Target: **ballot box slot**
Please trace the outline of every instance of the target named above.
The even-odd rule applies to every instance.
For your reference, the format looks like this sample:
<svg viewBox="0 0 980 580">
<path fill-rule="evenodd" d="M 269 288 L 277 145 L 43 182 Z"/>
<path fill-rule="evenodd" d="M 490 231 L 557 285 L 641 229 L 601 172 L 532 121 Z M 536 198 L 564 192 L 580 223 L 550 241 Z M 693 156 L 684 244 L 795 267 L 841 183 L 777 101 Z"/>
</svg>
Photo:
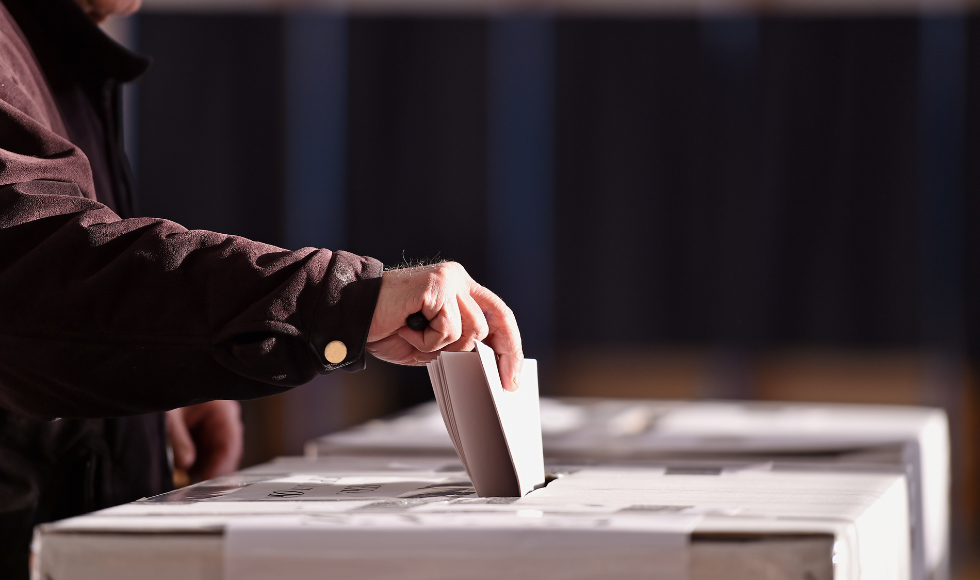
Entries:
<svg viewBox="0 0 980 580">
<path fill-rule="evenodd" d="M 673 466 L 665 468 L 665 475 L 703 475 L 707 476 L 716 475 L 721 475 L 724 468 L 719 466 L 714 466 L 710 467 L 706 466 Z"/>
<path fill-rule="evenodd" d="M 769 542 L 775 540 L 829 540 L 832 546 L 834 535 L 825 533 L 768 533 L 710 532 L 703 532 L 693 531 L 690 537 L 691 543 L 704 542 L 711 542 L 752 543 Z"/>
</svg>

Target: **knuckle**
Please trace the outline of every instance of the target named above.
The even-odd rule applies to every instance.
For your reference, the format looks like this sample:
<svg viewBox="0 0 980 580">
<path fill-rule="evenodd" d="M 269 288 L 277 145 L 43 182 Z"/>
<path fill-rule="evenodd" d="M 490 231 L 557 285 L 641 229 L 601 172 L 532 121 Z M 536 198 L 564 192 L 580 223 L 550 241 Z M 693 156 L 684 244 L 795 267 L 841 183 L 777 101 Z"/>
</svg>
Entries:
<svg viewBox="0 0 980 580">
<path fill-rule="evenodd" d="M 474 333 L 478 340 L 482 340 L 489 335 L 489 326 L 485 322 L 481 322 L 476 328 L 476 332 Z"/>
<path fill-rule="evenodd" d="M 424 301 L 429 301 L 438 296 L 441 285 L 439 280 L 433 276 L 428 276 L 423 286 L 422 295 Z"/>
<path fill-rule="evenodd" d="M 427 281 L 430 287 L 435 290 L 445 287 L 450 279 L 444 269 L 440 268 L 428 273 Z"/>
<path fill-rule="evenodd" d="M 458 262 L 443 262 L 439 264 L 434 273 L 447 282 L 456 280 L 465 275 L 465 269 Z"/>
</svg>

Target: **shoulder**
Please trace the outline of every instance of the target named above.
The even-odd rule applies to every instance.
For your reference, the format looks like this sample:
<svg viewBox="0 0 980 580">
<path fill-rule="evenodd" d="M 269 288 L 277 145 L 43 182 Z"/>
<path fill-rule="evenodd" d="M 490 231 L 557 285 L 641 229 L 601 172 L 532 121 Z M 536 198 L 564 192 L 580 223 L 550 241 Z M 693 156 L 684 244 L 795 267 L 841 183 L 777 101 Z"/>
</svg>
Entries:
<svg viewBox="0 0 980 580">
<path fill-rule="evenodd" d="M 13 109 L 31 118 L 44 128 L 66 138 L 66 133 L 44 75 L 25 36 L 5 6 L 0 2 L 0 100 L 6 105 L 5 109 Z"/>
<path fill-rule="evenodd" d="M 15 20 L 4 5 L 0 2 L 0 187 L 39 179 L 75 183 L 86 198 L 95 199 L 90 163 L 84 153 L 70 141 L 47 80 L 38 63 L 32 48 Z"/>
</svg>

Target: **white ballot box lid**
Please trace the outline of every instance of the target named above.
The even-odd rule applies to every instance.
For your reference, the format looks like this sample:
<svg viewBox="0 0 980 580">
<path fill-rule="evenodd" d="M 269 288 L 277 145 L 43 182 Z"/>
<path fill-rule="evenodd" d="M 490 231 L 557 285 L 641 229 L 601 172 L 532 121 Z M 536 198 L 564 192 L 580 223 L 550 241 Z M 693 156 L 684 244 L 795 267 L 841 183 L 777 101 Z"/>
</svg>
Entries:
<svg viewBox="0 0 980 580">
<path fill-rule="evenodd" d="M 813 403 L 641 400 L 588 398 L 540 398 L 544 453 L 550 461 L 574 460 L 608 464 L 656 462 L 668 458 L 770 458 L 785 467 L 795 464 L 820 465 L 838 468 L 842 465 L 899 467 L 908 473 L 912 532 L 914 537 L 913 578 L 943 580 L 948 576 L 950 470 L 948 422 L 944 410 L 924 407 Z M 308 457 L 335 454 L 452 453 L 452 446 L 435 404 L 430 402 L 391 418 L 378 420 L 310 441 L 305 448 Z"/>
<path fill-rule="evenodd" d="M 553 474 L 548 485 L 519 498 L 478 498 L 453 457 L 378 457 L 286 458 L 163 495 L 39 527 L 34 541 L 36 577 L 68 580 L 130 578 L 293 578 L 476 579 L 501 577 L 579 578 L 738 579 L 759 578 L 766 566 L 814 580 L 884 578 L 911 579 L 909 528 L 905 477 L 901 473 L 774 470 L 770 464 L 720 466 L 715 469 L 655 467 L 549 467 Z"/>
</svg>

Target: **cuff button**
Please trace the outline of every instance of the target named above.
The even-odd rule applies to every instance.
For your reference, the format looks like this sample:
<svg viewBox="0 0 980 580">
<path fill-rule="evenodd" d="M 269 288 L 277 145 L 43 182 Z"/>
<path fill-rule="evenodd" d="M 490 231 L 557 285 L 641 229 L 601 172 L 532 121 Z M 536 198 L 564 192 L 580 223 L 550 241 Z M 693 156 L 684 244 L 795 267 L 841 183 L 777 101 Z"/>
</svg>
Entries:
<svg viewBox="0 0 980 580">
<path fill-rule="evenodd" d="M 327 344 L 324 350 L 324 355 L 327 361 L 332 364 L 337 364 L 343 362 L 347 356 L 347 348 L 343 342 L 334 340 Z"/>
</svg>

